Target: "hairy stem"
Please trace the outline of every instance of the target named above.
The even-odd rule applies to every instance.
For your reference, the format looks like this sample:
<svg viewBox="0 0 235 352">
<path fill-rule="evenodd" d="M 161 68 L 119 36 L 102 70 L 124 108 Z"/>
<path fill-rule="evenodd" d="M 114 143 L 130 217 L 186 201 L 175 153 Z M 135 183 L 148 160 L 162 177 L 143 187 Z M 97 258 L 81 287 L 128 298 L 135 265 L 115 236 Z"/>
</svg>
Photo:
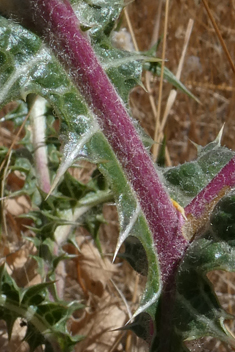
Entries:
<svg viewBox="0 0 235 352">
<path fill-rule="evenodd" d="M 87 37 L 80 29 L 78 20 L 68 0 L 28 0 L 29 10 L 25 16 L 24 23 L 33 23 L 35 29 L 46 41 L 63 64 L 68 70 L 78 88 L 84 96 L 87 102 L 98 118 L 101 128 L 116 154 L 129 179 L 138 197 L 141 206 L 153 234 L 160 262 L 163 281 L 171 276 L 183 254 L 189 242 L 182 236 L 181 226 L 178 213 L 173 206 L 169 197 L 158 176 L 154 165 L 143 145 L 133 125 L 124 105 L 100 64 Z"/>
<path fill-rule="evenodd" d="M 185 213 L 189 221 L 184 225 L 187 229 L 187 235 L 190 240 L 203 226 L 204 226 L 208 219 L 210 213 L 221 198 L 231 190 L 235 185 L 235 157 L 233 157 L 212 180 L 189 204 L 185 209 Z"/>
</svg>

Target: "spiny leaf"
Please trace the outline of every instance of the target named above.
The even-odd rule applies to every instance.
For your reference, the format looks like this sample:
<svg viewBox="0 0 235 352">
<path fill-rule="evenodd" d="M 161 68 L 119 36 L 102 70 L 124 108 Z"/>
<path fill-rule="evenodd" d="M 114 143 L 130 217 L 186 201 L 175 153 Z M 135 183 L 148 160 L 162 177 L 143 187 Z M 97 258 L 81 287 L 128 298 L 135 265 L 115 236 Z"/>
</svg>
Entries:
<svg viewBox="0 0 235 352">
<path fill-rule="evenodd" d="M 158 272 L 158 268 L 152 242 L 152 237 L 150 232 L 146 227 L 147 225 L 134 194 L 121 169 L 108 145 L 102 140 L 101 135 L 96 135 L 91 141 L 91 150 L 94 154 L 94 157 L 101 161 L 104 155 L 106 162 L 98 164 L 100 170 L 109 181 L 114 194 L 116 197 L 116 203 L 119 214 L 120 224 L 120 235 L 117 246 L 116 253 L 117 253 L 121 245 L 129 235 L 137 237 L 143 246 L 152 269 L 148 271 L 148 275 L 146 289 L 138 313 L 145 309 L 153 316 L 155 310 L 160 287 L 159 285 L 158 276 L 152 277 Z"/>
<path fill-rule="evenodd" d="M 166 181 L 166 185 L 168 188 L 172 198 L 176 200 L 181 205 L 184 207 L 196 196 L 231 159 L 234 155 L 233 151 L 221 146 L 219 135 L 215 140 L 204 147 L 197 147 L 198 151 L 198 158 L 194 161 L 188 162 L 173 168 L 162 170 Z"/>
<path fill-rule="evenodd" d="M 26 335 L 24 339 L 30 343 L 30 347 L 32 351 L 38 346 L 42 344 L 47 344 L 52 350 L 52 346 L 56 344 L 58 345 L 61 351 L 66 351 L 71 350 L 73 346 L 81 337 L 72 338 L 68 333 L 66 325 L 68 319 L 74 311 L 81 308 L 81 304 L 74 302 L 67 304 L 64 302 L 59 302 L 49 303 L 47 297 L 46 288 L 53 283 L 44 283 L 36 285 L 32 287 L 22 289 L 16 285 L 5 269 L 4 264 L 0 268 L 1 281 L 0 294 L 0 318 L 6 321 L 8 328 L 9 337 L 10 337 L 14 321 L 19 317 L 23 318 L 28 322 Z"/>
<path fill-rule="evenodd" d="M 14 32 L 14 42 L 8 43 L 8 49 L 7 53 L 11 59 L 9 64 L 13 71 L 17 66 L 17 72 L 8 71 L 6 66 L 0 67 L 0 78 L 5 77 L 2 88 L 6 94 L 2 102 L 19 97 L 19 85 L 21 94 L 25 95 L 31 92 L 44 96 L 51 104 L 62 121 L 62 128 L 65 138 L 64 154 L 61 165 L 61 177 L 78 156 L 85 156 L 96 163 L 110 184 L 114 193 L 119 214 L 121 235 L 117 245 L 117 251 L 129 235 L 136 236 L 144 247 L 149 264 L 149 268 L 146 287 L 140 307 L 136 314 L 145 311 L 154 316 L 161 288 L 158 264 L 151 233 L 145 218 L 139 206 L 139 202 L 128 181 L 116 157 L 100 129 L 94 116 L 89 110 L 83 99 L 64 70 L 52 54 L 41 44 L 36 36 L 24 30 L 20 26 L 11 23 L 1 18 L 1 28 L 0 47 L 1 52 L 5 53 L 5 47 L 1 45 L 1 41 L 8 41 L 9 31 Z M 29 47 L 32 40 L 36 52 L 31 55 L 32 50 L 28 52 L 25 47 L 24 36 L 27 37 Z M 18 58 L 17 65 L 14 59 L 14 53 L 17 49 L 25 53 L 28 58 Z M 27 71 L 27 79 L 24 78 Z"/>
<path fill-rule="evenodd" d="M 22 289 L 20 293 L 20 303 L 23 304 L 27 305 L 29 306 L 34 304 L 36 305 L 41 303 L 45 300 L 47 293 L 46 289 L 54 283 L 50 282 L 46 282 L 44 283 L 38 284 L 28 288 Z"/>
<path fill-rule="evenodd" d="M 206 336 L 213 336 L 235 347 L 235 342 L 234 338 L 225 327 L 224 321 L 227 319 L 234 319 L 234 317 L 223 310 L 218 300 L 211 284 L 205 275 L 211 271 L 216 270 L 235 271 L 235 193 L 233 191 L 219 201 L 212 213 L 204 234 L 192 243 L 187 252 L 179 271 L 177 278 L 177 295 L 174 316 L 175 327 L 179 336 L 184 340 L 197 339 Z"/>
<path fill-rule="evenodd" d="M 94 1 L 72 0 L 72 4 L 78 18 L 82 26 L 88 29 L 93 41 L 98 42 L 98 46 L 94 47 L 98 55 L 101 59 L 107 57 L 112 65 L 107 71 L 108 74 L 119 91 L 119 93 L 126 102 L 128 95 L 128 87 L 130 89 L 135 85 L 140 83 L 141 64 L 133 60 L 140 60 L 145 62 L 144 68 L 159 76 L 161 71 L 161 64 L 157 62 L 148 62 L 148 59 L 156 49 L 156 47 L 146 53 L 129 53 L 114 49 L 110 45 L 108 37 L 115 24 L 115 21 L 118 17 L 124 5 L 122 0 L 110 0 L 108 6 L 105 1 Z M 165 67 L 164 70 L 164 78 L 175 87 L 179 89 L 197 101 L 199 101 L 173 74 L 170 70 Z M 131 58 L 133 68 L 132 73 L 127 64 Z M 121 62 L 118 66 L 117 58 Z M 124 62 L 120 65 L 122 60 Z"/>
</svg>

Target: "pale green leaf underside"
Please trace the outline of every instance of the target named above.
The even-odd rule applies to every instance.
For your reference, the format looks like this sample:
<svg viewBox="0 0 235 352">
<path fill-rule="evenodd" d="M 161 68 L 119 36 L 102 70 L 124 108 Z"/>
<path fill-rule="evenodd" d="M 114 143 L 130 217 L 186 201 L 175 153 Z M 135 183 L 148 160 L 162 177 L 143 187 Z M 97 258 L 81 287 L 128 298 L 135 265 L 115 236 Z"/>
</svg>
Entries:
<svg viewBox="0 0 235 352">
<path fill-rule="evenodd" d="M 64 154 L 60 169 L 60 177 L 73 162 L 79 156 L 87 157 L 92 161 L 96 163 L 111 185 L 116 200 L 120 222 L 120 236 L 117 247 L 118 249 L 125 239 L 131 235 L 137 237 L 145 249 L 149 267 L 146 288 L 142 299 L 141 307 L 138 311 L 146 310 L 153 318 L 156 308 L 157 300 L 160 294 L 160 280 L 158 264 L 152 240 L 152 236 L 144 216 L 139 206 L 137 198 L 111 148 L 101 131 L 95 118 L 88 108 L 81 96 L 66 73 L 56 59 L 42 43 L 38 37 L 19 26 L 1 17 L 0 24 L 0 107 L 12 100 L 24 98 L 30 93 L 36 93 L 46 98 L 62 121 L 62 128 L 64 136 Z"/>
</svg>

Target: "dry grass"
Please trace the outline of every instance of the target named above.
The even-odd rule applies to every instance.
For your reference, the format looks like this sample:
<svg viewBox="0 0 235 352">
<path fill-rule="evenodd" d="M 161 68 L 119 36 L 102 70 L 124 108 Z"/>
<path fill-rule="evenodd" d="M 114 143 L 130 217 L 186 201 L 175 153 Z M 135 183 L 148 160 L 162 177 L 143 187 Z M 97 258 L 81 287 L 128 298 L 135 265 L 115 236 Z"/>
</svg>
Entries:
<svg viewBox="0 0 235 352">
<path fill-rule="evenodd" d="M 173 164 L 182 163 L 195 157 L 195 149 L 190 142 L 190 139 L 199 144 L 204 145 L 214 139 L 224 122 L 225 126 L 223 141 L 229 148 L 233 148 L 233 142 L 234 126 L 233 119 L 235 86 L 233 81 L 235 77 L 202 3 L 198 5 L 196 0 L 179 0 L 170 3 L 168 32 L 166 50 L 166 66 L 176 73 L 183 47 L 185 33 L 190 17 L 195 21 L 188 47 L 181 78 L 182 82 L 197 96 L 201 103 L 200 105 L 193 101 L 182 93 L 179 92 L 169 117 L 165 131 L 170 157 Z M 140 1 L 136 0 L 128 8 L 130 17 L 138 46 L 140 50 L 147 50 L 150 46 L 158 12 L 158 3 L 150 0 Z M 235 27 L 234 23 L 235 15 L 234 2 L 227 0 L 222 2 L 216 0 L 210 3 L 210 9 L 219 27 L 231 57 L 234 58 L 234 41 Z M 134 113 L 153 138 L 155 125 L 153 114 L 148 95 L 141 88 L 137 88 L 130 99 L 134 109 Z M 157 105 L 158 100 L 159 80 L 152 79 L 151 90 Z M 165 83 L 163 88 L 162 109 L 163 113 L 171 86 Z M 164 5 L 163 3 L 159 32 L 159 36 L 163 35 L 164 19 Z M 162 45 L 156 55 L 161 56 Z"/>
<path fill-rule="evenodd" d="M 235 76 L 217 35 L 206 12 L 202 2 L 195 0 L 176 0 L 169 3 L 169 18 L 166 38 L 165 65 L 176 74 L 184 44 L 185 32 L 190 18 L 194 23 L 181 75 L 182 82 L 197 96 L 201 103 L 197 103 L 182 93 L 178 92 L 176 99 L 169 113 L 164 132 L 167 138 L 168 164 L 176 165 L 195 158 L 195 149 L 190 140 L 202 145 L 206 144 L 214 139 L 225 122 L 223 142 L 227 147 L 234 149 L 235 122 L 233 117 L 235 105 Z M 133 312 L 137 305 L 142 289 L 141 280 L 126 263 L 111 264 L 111 258 L 109 254 L 113 253 L 118 233 L 118 221 L 115 209 L 109 206 L 104 208 L 104 215 L 108 223 L 102 227 L 101 240 L 106 261 L 102 261 L 88 233 L 83 230 L 78 230 L 77 236 L 81 251 L 77 259 L 67 263 L 60 271 L 63 292 L 66 299 L 79 299 L 86 305 L 86 309 L 71 320 L 71 331 L 90 336 L 76 347 L 76 352 L 97 351 L 105 352 L 126 351 L 130 352 L 147 350 L 146 346 L 133 335 L 123 332 L 110 330 L 122 326 L 129 319 L 125 303 L 110 279 L 114 281 L 126 299 L 126 303 Z M 34 248 L 25 244 L 20 235 L 25 223 L 14 216 L 19 212 L 23 212 L 28 205 L 21 203 L 23 199 L 17 199 L 12 203 L 5 206 L 6 231 L 2 237 L 1 258 L 6 258 L 9 267 L 19 285 L 29 285 L 39 281 L 35 265 L 28 256 L 34 252 Z M 127 7 L 134 39 L 139 50 L 147 50 L 156 39 L 163 35 L 165 19 L 165 2 L 149 0 L 136 0 Z M 163 81 L 162 89 L 161 110 L 158 101 L 160 85 L 159 80 L 146 74 L 143 78 L 143 83 L 149 90 L 149 94 L 138 86 L 133 92 L 130 99 L 133 114 L 152 137 L 160 134 L 155 129 L 157 116 L 161 122 L 170 92 L 172 87 Z M 235 55 L 235 0 L 214 0 L 209 2 L 209 7 L 232 59 Z M 209 274 L 223 306 L 231 313 L 235 313 L 235 282 L 234 274 L 216 273 Z M 20 343 L 19 336 L 24 328 L 17 322 L 11 342 L 7 342 L 4 326 L 1 327 L 2 334 L 0 340 L 1 351 L 28 352 L 27 343 Z M 191 345 L 192 351 L 211 351 L 216 352 L 231 351 L 230 347 L 225 346 L 219 342 L 207 339 Z M 1 143 L 9 147 L 13 138 L 12 126 L 5 124 L 0 129 Z M 8 187 L 20 187 L 20 178 L 9 179 Z M 157 55 L 162 56 L 163 45 L 161 43 Z M 74 249 L 68 245 L 65 250 L 74 253 Z M 78 178 L 86 177 L 84 173 Z"/>
<path fill-rule="evenodd" d="M 176 74 L 184 44 L 186 30 L 190 19 L 194 20 L 194 24 L 188 47 L 182 72 L 181 80 L 201 102 L 200 105 L 182 93 L 178 92 L 175 102 L 169 114 L 164 132 L 167 139 L 167 146 L 169 153 L 168 163 L 174 165 L 193 159 L 196 155 L 196 151 L 190 140 L 201 145 L 205 145 L 214 139 L 225 122 L 225 128 L 222 143 L 229 148 L 234 149 L 234 141 L 235 123 L 234 119 L 235 91 L 235 74 L 210 19 L 202 2 L 195 0 L 180 0 L 170 2 L 166 52 L 165 56 L 167 60 L 166 65 Z M 165 14 L 165 2 L 155 2 L 150 0 L 140 1 L 136 0 L 128 8 L 135 39 L 140 50 L 146 50 L 150 48 L 153 37 L 156 41 L 156 28 L 159 27 L 159 36 L 163 35 Z M 205 0 L 208 4 L 212 15 L 218 27 L 231 58 L 235 63 L 235 0 L 220 1 L 216 0 L 209 2 Z M 150 100 L 151 93 L 157 106 L 160 87 L 159 79 L 152 78 L 150 94 L 146 94 L 142 88 L 136 88 L 131 97 L 131 102 L 135 116 L 152 137 L 158 134 L 155 129 L 156 124 L 154 117 L 155 113 Z M 209 275 L 223 307 L 231 313 L 235 314 L 235 274 L 216 272 Z M 192 351 L 233 351 L 230 347 L 213 339 L 207 339 L 190 345 Z M 166 82 L 163 87 L 161 115 L 158 120 L 162 119 L 171 87 Z M 156 55 L 162 57 L 163 44 Z M 229 326 L 233 332 L 235 327 L 231 322 Z M 160 21 L 159 20 L 159 7 L 161 12 Z M 147 86 L 145 78 L 143 83 Z"/>
</svg>

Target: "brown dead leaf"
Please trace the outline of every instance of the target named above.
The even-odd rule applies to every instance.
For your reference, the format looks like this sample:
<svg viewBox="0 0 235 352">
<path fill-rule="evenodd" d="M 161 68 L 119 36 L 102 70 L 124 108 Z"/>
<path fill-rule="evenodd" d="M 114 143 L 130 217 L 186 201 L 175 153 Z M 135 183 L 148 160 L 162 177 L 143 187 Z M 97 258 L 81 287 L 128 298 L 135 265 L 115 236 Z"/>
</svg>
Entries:
<svg viewBox="0 0 235 352">
<path fill-rule="evenodd" d="M 79 161 L 79 165 L 77 165 L 77 167 L 70 168 L 69 171 L 71 175 L 81 182 L 86 184 L 91 178 L 91 176 L 93 172 L 96 168 L 96 165 L 89 162 L 85 160 L 81 160 Z"/>
<path fill-rule="evenodd" d="M 13 171 L 15 172 L 10 172 L 7 178 L 7 187 L 11 189 L 12 193 L 14 191 L 21 190 L 19 189 L 23 188 L 25 181 L 25 177 L 22 177 L 21 173 L 18 171 Z"/>
<path fill-rule="evenodd" d="M 93 351 L 100 352 L 104 352 L 109 351 L 119 337 L 122 333 L 121 331 L 113 331 L 123 326 L 127 320 L 127 316 L 125 312 L 124 313 L 125 308 L 122 310 L 118 302 L 117 298 L 111 297 L 107 294 L 105 292 L 101 299 L 97 299 L 96 303 L 93 302 L 93 306 L 87 307 L 82 317 L 78 320 L 74 320 L 71 326 L 72 333 L 78 333 L 87 337 L 77 345 L 75 351 L 78 352 L 89 352 Z"/>
<path fill-rule="evenodd" d="M 6 331 L 6 324 L 2 321 L 1 320 L 0 327 L 0 340 L 1 352 L 8 352 L 12 351 L 19 352 L 29 352 L 29 346 L 27 342 L 23 341 L 24 335 L 25 337 L 27 327 L 26 326 L 24 322 L 21 318 L 17 318 L 15 322 L 13 327 L 12 334 L 10 341 L 9 341 L 7 332 Z"/>
<path fill-rule="evenodd" d="M 5 206 L 8 212 L 16 216 L 26 213 L 30 210 L 30 204 L 26 197 L 25 196 L 21 196 L 13 199 L 6 199 L 5 202 Z"/>
<path fill-rule="evenodd" d="M 80 280 L 85 288 L 85 289 L 98 296 L 101 297 L 103 294 L 108 282 L 113 276 L 117 269 L 115 265 L 111 263 L 108 258 L 102 258 L 98 250 L 90 243 L 84 243 L 81 248 L 81 253 L 77 259 L 77 266 L 79 282 Z"/>
</svg>

